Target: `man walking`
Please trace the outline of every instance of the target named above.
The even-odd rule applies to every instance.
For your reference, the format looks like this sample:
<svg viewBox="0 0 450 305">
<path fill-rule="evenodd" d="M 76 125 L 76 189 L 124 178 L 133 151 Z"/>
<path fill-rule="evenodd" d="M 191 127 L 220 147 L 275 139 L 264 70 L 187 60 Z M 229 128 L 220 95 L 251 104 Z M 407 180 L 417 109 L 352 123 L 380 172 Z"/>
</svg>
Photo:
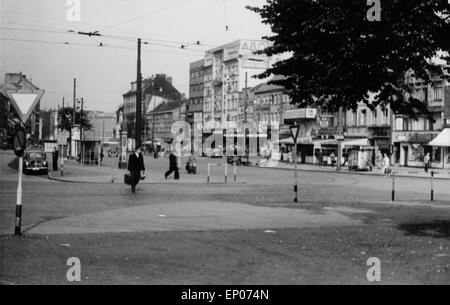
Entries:
<svg viewBox="0 0 450 305">
<path fill-rule="evenodd" d="M 430 153 L 427 153 L 424 157 L 424 169 L 427 174 L 428 172 L 428 170 L 430 166 Z"/>
<path fill-rule="evenodd" d="M 131 189 L 132 193 L 136 193 L 136 186 L 139 182 L 141 179 L 141 175 L 145 175 L 145 170 L 144 159 L 142 153 L 142 149 L 141 147 L 137 147 L 134 153 L 130 154 L 128 164 L 128 174 L 131 175 L 132 181 L 131 185 Z"/>
<path fill-rule="evenodd" d="M 171 175 L 174 171 L 174 178 L 175 180 L 179 180 L 179 172 L 177 158 L 172 151 L 170 151 L 169 160 L 169 169 L 165 174 L 165 179 L 167 179 L 169 175 Z"/>
</svg>

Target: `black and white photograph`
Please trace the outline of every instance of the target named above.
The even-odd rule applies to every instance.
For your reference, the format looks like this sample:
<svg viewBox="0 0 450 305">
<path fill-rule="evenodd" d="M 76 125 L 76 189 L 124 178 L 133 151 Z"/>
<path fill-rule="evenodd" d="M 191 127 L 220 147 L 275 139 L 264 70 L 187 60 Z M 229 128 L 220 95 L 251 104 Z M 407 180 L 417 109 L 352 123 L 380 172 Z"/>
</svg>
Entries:
<svg viewBox="0 0 450 305">
<path fill-rule="evenodd" d="M 280 285 L 290 294 L 297 285 L 450 285 L 450 0 L 0 0 L 0 285 L 99 285 L 166 286 L 167 304 L 279 304 Z"/>
</svg>

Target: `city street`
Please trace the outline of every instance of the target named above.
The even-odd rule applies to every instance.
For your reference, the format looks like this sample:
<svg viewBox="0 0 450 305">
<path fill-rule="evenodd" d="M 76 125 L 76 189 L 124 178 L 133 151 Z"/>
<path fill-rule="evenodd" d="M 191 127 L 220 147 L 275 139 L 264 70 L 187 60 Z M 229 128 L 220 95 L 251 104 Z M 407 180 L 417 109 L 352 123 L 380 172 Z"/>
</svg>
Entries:
<svg viewBox="0 0 450 305">
<path fill-rule="evenodd" d="M 239 166 L 237 183 L 233 182 L 232 171 L 227 185 L 223 184 L 223 168 L 214 168 L 211 185 L 206 183 L 207 162 L 218 163 L 224 160 L 200 158 L 198 175 L 189 177 L 182 169 L 180 181 L 164 180 L 163 174 L 168 166 L 168 159 L 145 158 L 149 176 L 134 195 L 122 182 L 121 172 L 116 169 L 116 183 L 99 180 L 95 183 L 92 177 L 106 177 L 113 160 L 106 159 L 103 167 L 80 168 L 68 165 L 65 177 L 77 176 L 78 182 L 50 181 L 47 176 L 23 176 L 23 237 L 13 237 L 17 178 L 17 172 L 11 166 L 15 157 L 10 151 L 0 151 L 0 283 L 25 284 L 69 284 L 66 278 L 68 257 L 77 257 L 81 260 L 82 284 L 372 284 L 365 278 L 368 271 L 367 260 L 373 256 L 381 260 L 381 279 L 380 284 L 450 284 L 450 180 L 435 180 L 435 201 L 430 202 L 430 179 L 400 177 L 396 182 L 396 202 L 391 202 L 391 180 L 384 177 L 331 172 L 300 171 L 300 203 L 293 203 L 293 170 Z M 53 172 L 52 177 L 59 178 L 59 172 Z M 91 183 L 82 182 L 82 177 Z"/>
</svg>

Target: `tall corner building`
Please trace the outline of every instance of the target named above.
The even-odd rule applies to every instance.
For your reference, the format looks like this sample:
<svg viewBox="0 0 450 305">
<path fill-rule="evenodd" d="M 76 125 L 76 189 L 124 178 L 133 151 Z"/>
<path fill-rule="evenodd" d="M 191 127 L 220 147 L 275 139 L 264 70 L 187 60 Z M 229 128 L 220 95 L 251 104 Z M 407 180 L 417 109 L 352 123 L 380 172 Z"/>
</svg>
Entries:
<svg viewBox="0 0 450 305">
<path fill-rule="evenodd" d="M 202 71 L 203 77 L 203 120 L 206 122 L 214 121 L 223 124 L 228 121 L 235 122 L 239 120 L 239 101 L 240 93 L 245 88 L 249 88 L 254 86 L 262 81 L 253 77 L 263 72 L 270 66 L 270 61 L 269 57 L 265 55 L 255 54 L 255 52 L 264 49 L 270 45 L 270 42 L 261 40 L 238 40 L 231 43 L 226 44 L 207 51 L 204 58 Z"/>
</svg>

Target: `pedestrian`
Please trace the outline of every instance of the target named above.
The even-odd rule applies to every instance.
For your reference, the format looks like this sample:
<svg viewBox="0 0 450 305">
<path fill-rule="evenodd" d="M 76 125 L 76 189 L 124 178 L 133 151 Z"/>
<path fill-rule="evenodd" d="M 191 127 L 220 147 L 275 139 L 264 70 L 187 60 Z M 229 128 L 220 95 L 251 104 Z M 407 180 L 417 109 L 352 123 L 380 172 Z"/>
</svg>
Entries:
<svg viewBox="0 0 450 305">
<path fill-rule="evenodd" d="M 430 166 L 430 162 L 431 158 L 430 157 L 430 153 L 427 153 L 424 157 L 423 162 L 424 160 L 424 170 L 427 174 L 428 172 L 428 170 Z"/>
<path fill-rule="evenodd" d="M 380 150 L 378 150 L 376 154 L 376 158 L 375 162 L 377 169 L 381 169 L 382 168 L 383 158 L 382 154 Z"/>
<path fill-rule="evenodd" d="M 331 152 L 330 159 L 331 166 L 334 166 L 336 162 L 336 157 L 334 153 L 335 152 Z"/>
<path fill-rule="evenodd" d="M 321 167 L 323 162 L 323 156 L 321 150 L 317 150 L 316 154 L 316 158 L 318 162 L 319 167 Z"/>
<path fill-rule="evenodd" d="M 136 189 L 136 185 L 138 184 L 141 179 L 141 177 L 145 176 L 145 169 L 144 160 L 142 152 L 142 147 L 137 147 L 134 153 L 130 154 L 128 164 L 128 175 L 130 175 L 132 179 L 131 180 L 131 189 L 132 193 L 135 193 Z"/>
<path fill-rule="evenodd" d="M 170 150 L 169 161 L 169 169 L 165 174 L 165 179 L 167 179 L 169 175 L 171 175 L 174 171 L 174 178 L 175 180 L 179 180 L 179 170 L 178 165 L 177 158 L 173 152 L 171 151 Z"/>
<path fill-rule="evenodd" d="M 391 173 L 390 164 L 390 160 L 386 153 L 385 155 L 384 153 L 383 162 L 383 167 L 385 179 L 389 177 Z"/>
<path fill-rule="evenodd" d="M 103 147 L 100 152 L 100 165 L 102 165 L 104 156 Z"/>
<path fill-rule="evenodd" d="M 53 157 L 52 161 L 53 165 L 53 171 L 58 171 L 58 166 L 59 152 L 57 148 L 58 147 L 55 147 L 53 153 L 52 157 Z"/>
</svg>

